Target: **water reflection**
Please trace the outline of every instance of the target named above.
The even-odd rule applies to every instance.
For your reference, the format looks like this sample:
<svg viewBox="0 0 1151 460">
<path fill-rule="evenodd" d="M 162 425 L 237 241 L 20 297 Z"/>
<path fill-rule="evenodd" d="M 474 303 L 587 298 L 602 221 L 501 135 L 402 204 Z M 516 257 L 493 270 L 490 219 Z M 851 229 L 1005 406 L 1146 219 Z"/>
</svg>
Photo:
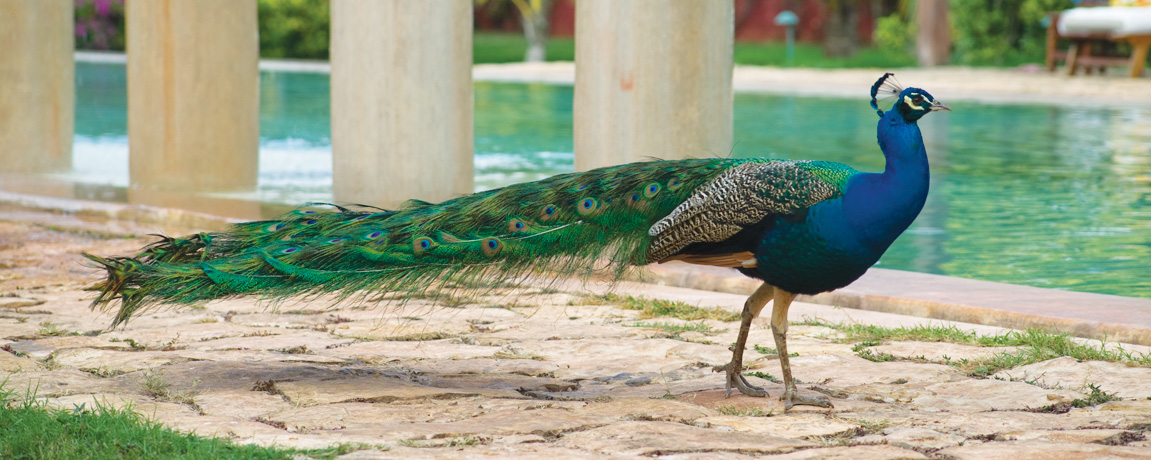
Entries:
<svg viewBox="0 0 1151 460">
<path fill-rule="evenodd" d="M 931 193 L 922 215 L 881 260 L 882 267 L 1014 283 L 1151 298 L 1151 120 L 1151 108 L 1104 109 L 1038 106 L 997 106 L 955 103 L 953 112 L 930 115 L 921 122 L 932 165 Z M 571 86 L 477 83 L 475 92 L 476 184 L 480 190 L 572 170 Z M 837 160 L 864 171 L 882 171 L 884 163 L 875 141 L 876 116 L 861 94 L 858 100 L 826 99 L 747 94 L 735 95 L 734 156 Z M 289 203 L 330 199 L 331 174 L 328 76 L 323 74 L 262 73 L 260 199 Z M 77 63 L 76 141 L 73 177 L 92 182 L 127 185 L 126 100 L 123 65 Z M 708 152 L 688 152 L 696 156 L 709 156 Z"/>
</svg>

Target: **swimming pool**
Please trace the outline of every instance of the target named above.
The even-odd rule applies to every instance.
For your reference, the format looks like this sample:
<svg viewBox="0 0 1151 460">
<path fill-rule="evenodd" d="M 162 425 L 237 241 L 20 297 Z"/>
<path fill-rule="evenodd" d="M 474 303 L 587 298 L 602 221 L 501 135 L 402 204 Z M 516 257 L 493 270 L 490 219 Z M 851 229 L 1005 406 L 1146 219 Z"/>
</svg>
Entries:
<svg viewBox="0 0 1151 460">
<path fill-rule="evenodd" d="M 1151 108 L 1101 108 L 1031 105 L 988 105 L 948 101 L 955 111 L 924 118 L 921 124 L 932 165 L 932 189 L 923 213 L 880 261 L 880 267 L 1045 287 L 1151 298 Z M 572 86 L 477 82 L 475 87 L 476 189 L 485 189 L 572 171 Z M 859 99 L 831 99 L 736 93 L 733 156 L 832 160 L 866 171 L 882 171 L 884 160 L 875 142 L 876 115 L 869 108 L 862 89 Z M 330 200 L 331 173 L 328 74 L 263 72 L 261 82 L 261 136 L 259 200 L 287 203 Z M 123 64 L 76 63 L 77 99 L 73 180 L 124 186 L 128 183 L 125 74 Z M 725 155 L 729 152 L 692 152 L 696 156 Z"/>
</svg>

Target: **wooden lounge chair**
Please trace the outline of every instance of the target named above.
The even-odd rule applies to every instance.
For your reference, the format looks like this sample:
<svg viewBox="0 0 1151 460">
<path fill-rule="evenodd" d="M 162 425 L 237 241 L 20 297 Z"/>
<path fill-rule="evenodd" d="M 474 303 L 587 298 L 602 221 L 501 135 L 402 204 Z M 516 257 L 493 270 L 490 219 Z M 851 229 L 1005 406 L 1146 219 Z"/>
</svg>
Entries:
<svg viewBox="0 0 1151 460">
<path fill-rule="evenodd" d="M 1047 55 L 1047 68 L 1053 72 L 1058 59 L 1065 58 L 1068 75 L 1074 75 L 1080 66 L 1089 73 L 1095 67 L 1101 68 L 1111 65 L 1129 65 L 1130 77 L 1140 77 L 1151 45 L 1151 7 L 1094 7 L 1090 8 L 1076 8 L 1052 14 L 1048 28 Z M 1132 45 L 1133 50 L 1129 58 L 1101 56 L 1093 55 L 1095 47 L 1107 42 L 1125 41 Z M 1071 43 L 1066 54 L 1056 51 L 1056 41 L 1060 38 L 1068 39 Z"/>
</svg>

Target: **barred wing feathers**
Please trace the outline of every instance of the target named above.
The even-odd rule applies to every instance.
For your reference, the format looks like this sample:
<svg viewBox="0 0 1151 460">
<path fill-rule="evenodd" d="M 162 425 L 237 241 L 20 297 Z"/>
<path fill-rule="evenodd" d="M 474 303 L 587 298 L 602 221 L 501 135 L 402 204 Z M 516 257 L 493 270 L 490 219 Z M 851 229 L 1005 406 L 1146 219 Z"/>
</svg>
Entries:
<svg viewBox="0 0 1151 460">
<path fill-rule="evenodd" d="M 840 196 L 845 182 L 855 171 L 843 165 L 825 162 L 770 161 L 744 163 L 728 169 L 713 181 L 701 187 L 669 214 L 651 226 L 647 233 L 654 239 L 648 248 L 648 261 L 682 260 L 699 264 L 750 268 L 756 266 L 752 247 L 743 252 L 727 254 L 681 254 L 682 250 L 696 243 L 719 243 L 732 237 L 749 226 L 774 215 L 794 214 L 824 200 Z"/>
</svg>

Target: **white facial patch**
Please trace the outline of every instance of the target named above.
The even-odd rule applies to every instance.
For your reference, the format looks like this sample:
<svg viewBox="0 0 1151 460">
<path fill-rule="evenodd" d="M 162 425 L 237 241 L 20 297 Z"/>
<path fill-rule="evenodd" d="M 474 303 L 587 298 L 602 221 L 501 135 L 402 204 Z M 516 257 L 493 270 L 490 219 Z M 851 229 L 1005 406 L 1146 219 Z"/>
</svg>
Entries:
<svg viewBox="0 0 1151 460">
<path fill-rule="evenodd" d="M 917 105 L 913 103 L 911 98 L 909 95 L 905 95 L 904 100 L 907 105 L 913 109 L 918 110 L 926 110 L 918 105 Z"/>
</svg>

